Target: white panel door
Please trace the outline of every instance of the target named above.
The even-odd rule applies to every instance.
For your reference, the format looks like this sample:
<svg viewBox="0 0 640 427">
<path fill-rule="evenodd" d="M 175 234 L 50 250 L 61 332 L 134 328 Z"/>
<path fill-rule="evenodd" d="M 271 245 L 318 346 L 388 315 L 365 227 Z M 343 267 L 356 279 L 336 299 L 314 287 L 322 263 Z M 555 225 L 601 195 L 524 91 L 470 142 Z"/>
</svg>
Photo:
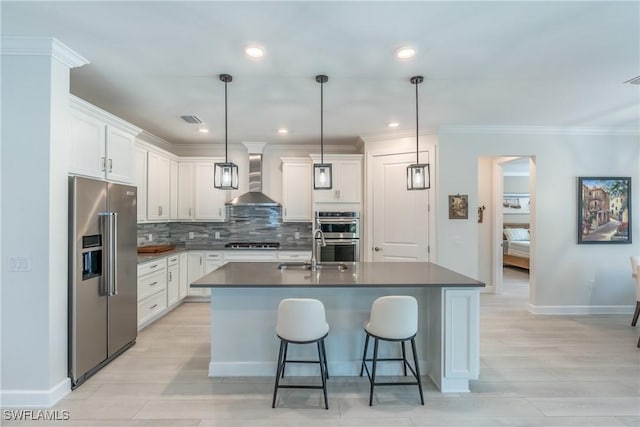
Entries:
<svg viewBox="0 0 640 427">
<path fill-rule="evenodd" d="M 415 162 L 415 154 L 395 154 L 391 155 L 374 156 L 373 161 L 373 211 L 370 216 L 373 223 L 373 261 L 428 261 L 428 191 L 407 191 L 406 167 L 410 164 Z"/>
</svg>

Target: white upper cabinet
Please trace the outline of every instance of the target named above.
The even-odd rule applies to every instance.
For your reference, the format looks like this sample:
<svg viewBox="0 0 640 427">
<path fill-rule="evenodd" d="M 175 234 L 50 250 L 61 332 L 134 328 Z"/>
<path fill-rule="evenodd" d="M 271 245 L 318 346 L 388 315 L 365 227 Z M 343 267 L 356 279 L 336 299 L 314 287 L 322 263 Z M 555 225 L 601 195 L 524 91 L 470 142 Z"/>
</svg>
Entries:
<svg viewBox="0 0 640 427">
<path fill-rule="evenodd" d="M 194 183 L 195 163 L 179 162 L 178 166 L 177 197 L 177 216 L 178 220 L 194 220 Z"/>
<path fill-rule="evenodd" d="M 124 183 L 133 183 L 135 172 L 135 137 L 142 130 L 70 94 L 70 128 L 71 152 L 70 173 Z"/>
<path fill-rule="evenodd" d="M 150 150 L 148 154 L 147 171 L 147 219 L 150 221 L 168 221 L 170 217 L 170 159 Z"/>
<path fill-rule="evenodd" d="M 341 203 L 360 204 L 362 196 L 362 155 L 324 155 L 324 162 L 332 164 L 332 189 L 328 190 L 314 190 L 314 203 Z M 320 163 L 320 156 L 312 155 L 313 163 Z"/>
<path fill-rule="evenodd" d="M 146 193 L 147 185 L 147 151 L 141 147 L 136 146 L 135 151 L 135 178 L 134 185 L 136 185 L 138 189 L 137 196 L 137 221 L 140 222 L 145 221 L 147 217 L 147 191 Z"/>
<path fill-rule="evenodd" d="M 178 162 L 175 160 L 170 160 L 170 187 L 169 191 L 170 197 L 170 219 L 174 220 L 178 219 Z"/>
<path fill-rule="evenodd" d="M 312 168 L 310 158 L 290 158 L 282 157 L 282 218 L 284 222 L 307 222 L 312 221 Z"/>
<path fill-rule="evenodd" d="M 194 196 L 195 220 L 214 221 L 226 221 L 226 210 L 225 203 L 228 198 L 228 191 L 216 189 L 214 187 L 214 161 L 195 163 Z"/>
</svg>

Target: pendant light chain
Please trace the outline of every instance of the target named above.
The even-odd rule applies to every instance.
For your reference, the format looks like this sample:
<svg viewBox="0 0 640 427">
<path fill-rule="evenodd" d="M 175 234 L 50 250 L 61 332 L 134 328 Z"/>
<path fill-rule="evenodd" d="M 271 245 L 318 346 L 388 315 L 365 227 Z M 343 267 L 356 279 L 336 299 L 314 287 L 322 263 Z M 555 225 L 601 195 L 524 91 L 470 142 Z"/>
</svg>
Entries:
<svg viewBox="0 0 640 427">
<path fill-rule="evenodd" d="M 321 164 L 324 164 L 323 155 L 323 87 L 324 81 L 321 80 L 321 110 L 320 114 L 321 128 L 320 134 L 321 132 Z"/>
<path fill-rule="evenodd" d="M 420 163 L 419 162 L 419 137 L 418 139 L 419 126 L 418 122 L 419 120 L 418 107 L 419 109 L 418 96 L 418 89 L 419 79 L 415 79 L 415 83 L 416 101 L 416 164 Z"/>
<path fill-rule="evenodd" d="M 227 79 L 224 80 L 225 94 L 225 162 L 228 162 L 228 121 L 227 117 L 228 113 L 227 100 Z"/>
</svg>

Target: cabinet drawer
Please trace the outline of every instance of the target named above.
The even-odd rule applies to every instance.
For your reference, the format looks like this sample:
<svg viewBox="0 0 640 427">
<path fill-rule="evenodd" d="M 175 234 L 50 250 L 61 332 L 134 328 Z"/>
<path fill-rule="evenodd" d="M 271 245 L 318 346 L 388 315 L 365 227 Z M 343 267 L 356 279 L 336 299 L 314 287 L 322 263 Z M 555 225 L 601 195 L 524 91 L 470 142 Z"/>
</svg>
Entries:
<svg viewBox="0 0 640 427">
<path fill-rule="evenodd" d="M 138 300 L 140 301 L 149 296 L 167 288 L 167 280 L 166 269 L 161 270 L 138 278 Z"/>
<path fill-rule="evenodd" d="M 154 295 L 153 295 L 138 303 L 138 325 L 144 323 L 164 311 L 167 307 L 166 293 L 167 292 L 163 291 Z"/>
<path fill-rule="evenodd" d="M 177 264 L 179 259 L 179 255 L 175 255 L 167 257 L 167 265 L 170 266 Z"/>
<path fill-rule="evenodd" d="M 138 277 L 160 270 L 166 269 L 167 263 L 166 257 L 155 260 L 147 262 L 143 264 L 139 264 L 137 267 L 137 271 Z"/>
<path fill-rule="evenodd" d="M 310 260 L 311 256 L 311 251 L 280 251 L 278 254 L 278 260 L 285 261 L 305 261 Z"/>
</svg>

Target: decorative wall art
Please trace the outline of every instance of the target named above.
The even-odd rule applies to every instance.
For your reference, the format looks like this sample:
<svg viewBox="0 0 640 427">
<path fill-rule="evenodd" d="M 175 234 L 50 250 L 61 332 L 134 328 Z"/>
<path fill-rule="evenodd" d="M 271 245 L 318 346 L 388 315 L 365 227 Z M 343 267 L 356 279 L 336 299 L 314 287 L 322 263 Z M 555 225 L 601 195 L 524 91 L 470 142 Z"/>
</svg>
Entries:
<svg viewBox="0 0 640 427">
<path fill-rule="evenodd" d="M 578 177 L 578 244 L 628 244 L 632 243 L 631 234 L 631 177 Z"/>
<path fill-rule="evenodd" d="M 468 195 L 462 195 L 459 194 L 455 195 L 449 195 L 449 219 L 468 219 Z"/>
<path fill-rule="evenodd" d="M 503 214 L 530 214 L 530 198 L 529 194 L 521 193 L 505 193 L 503 196 Z"/>
</svg>

